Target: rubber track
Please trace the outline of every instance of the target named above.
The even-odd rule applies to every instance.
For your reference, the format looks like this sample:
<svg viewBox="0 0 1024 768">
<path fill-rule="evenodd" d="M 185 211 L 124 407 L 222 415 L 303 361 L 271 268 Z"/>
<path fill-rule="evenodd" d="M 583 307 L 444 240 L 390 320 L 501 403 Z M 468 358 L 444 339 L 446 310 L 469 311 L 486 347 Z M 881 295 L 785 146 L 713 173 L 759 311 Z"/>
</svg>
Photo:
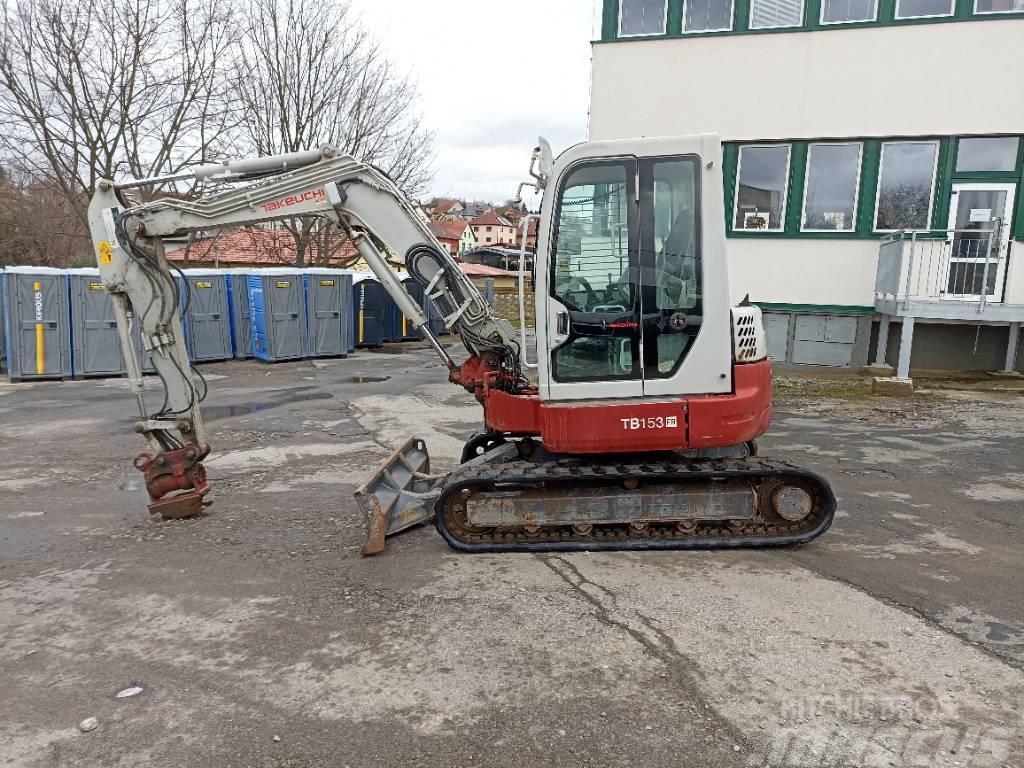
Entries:
<svg viewBox="0 0 1024 768">
<path fill-rule="evenodd" d="M 807 543 L 828 530 L 834 517 L 836 501 L 828 481 L 815 473 L 785 462 L 761 458 L 627 464 L 593 464 L 570 460 L 537 464 L 521 461 L 472 467 L 453 471 L 435 504 L 435 520 L 438 531 L 451 547 L 462 552 L 510 552 L 736 548 L 781 546 Z M 674 479 L 683 483 L 712 479 L 751 479 L 757 485 L 788 478 L 808 484 L 814 487 L 814 510 L 803 522 L 783 525 L 755 519 L 745 528 L 735 531 L 716 521 L 700 521 L 694 533 L 677 533 L 674 524 L 653 524 L 647 536 L 628 531 L 628 524 L 596 525 L 588 536 L 574 535 L 570 526 L 560 526 L 552 532 L 559 540 L 536 541 L 525 532 L 505 528 L 482 534 L 471 534 L 473 541 L 466 541 L 448 527 L 444 510 L 451 496 L 466 488 L 486 488 L 498 483 L 504 491 L 516 486 L 527 488 L 553 484 L 621 486 L 622 482 L 629 479 L 663 482 Z M 759 511 L 762 496 L 758 493 Z"/>
</svg>

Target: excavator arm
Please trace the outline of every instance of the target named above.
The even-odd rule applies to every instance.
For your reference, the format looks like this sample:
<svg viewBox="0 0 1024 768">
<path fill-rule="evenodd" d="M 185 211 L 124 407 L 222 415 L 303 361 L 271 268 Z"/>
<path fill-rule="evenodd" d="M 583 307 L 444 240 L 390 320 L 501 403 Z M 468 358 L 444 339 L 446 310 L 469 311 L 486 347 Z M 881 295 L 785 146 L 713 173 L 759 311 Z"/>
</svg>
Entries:
<svg viewBox="0 0 1024 768">
<path fill-rule="evenodd" d="M 477 393 L 485 386 L 517 391 L 527 384 L 520 371 L 520 347 L 510 323 L 494 317 L 486 300 L 424 224 L 400 189 L 381 171 L 329 148 L 201 166 L 173 175 L 137 180 L 100 182 L 90 205 L 89 222 L 102 280 L 112 297 L 131 390 L 137 401 L 140 417 L 135 429 L 146 438 L 150 450 L 136 457 L 135 466 L 144 473 L 151 509 L 167 518 L 192 516 L 203 508 L 208 487 L 202 460 L 210 451 L 199 406 L 205 394 L 205 382 L 189 363 L 182 330 L 180 285 L 164 255 L 164 240 L 231 227 L 258 224 L 303 216 L 319 216 L 339 225 L 406 317 L 417 327 L 449 368 L 451 380 Z M 389 265 L 386 255 L 403 264 L 445 316 L 447 326 L 459 334 L 471 357 L 458 367 L 427 326 L 427 317 Z M 214 185 L 218 191 L 192 199 L 167 196 L 149 202 L 131 203 L 128 197 L 135 189 L 189 179 Z M 138 333 L 164 387 L 162 404 L 154 411 L 146 406 L 140 364 L 132 340 Z"/>
</svg>

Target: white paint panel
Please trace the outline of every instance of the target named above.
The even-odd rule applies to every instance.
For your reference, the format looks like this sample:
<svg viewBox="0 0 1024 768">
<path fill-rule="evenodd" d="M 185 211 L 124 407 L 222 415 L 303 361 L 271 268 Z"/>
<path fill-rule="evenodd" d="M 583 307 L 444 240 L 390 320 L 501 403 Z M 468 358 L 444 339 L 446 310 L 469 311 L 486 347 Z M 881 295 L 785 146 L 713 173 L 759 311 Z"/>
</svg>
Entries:
<svg viewBox="0 0 1024 768">
<path fill-rule="evenodd" d="M 747 294 L 756 302 L 859 306 L 872 306 L 879 242 L 872 239 L 827 239 L 760 237 L 736 237 L 727 239 L 730 292 L 732 303 L 737 303 Z"/>
<path fill-rule="evenodd" d="M 1014 241 L 1010 246 L 1010 252 L 1006 275 L 1005 294 L 1005 304 L 1024 304 L 1024 243 Z"/>
<path fill-rule="evenodd" d="M 1024 36 L 1024 19 L 1004 19 L 973 23 L 951 23 L 785 33 L 648 40 L 594 45 L 590 139 L 677 135 L 716 131 L 726 140 L 759 140 L 793 138 L 1019 133 L 1024 122 L 1024 98 L 1010 98 L 1024 80 L 1024 56 L 1009 54 L 1019 50 Z M 742 88 L 751 71 L 763 71 L 775 87 Z M 970 94 L 970 109 L 955 109 L 950 106 L 950 94 Z M 900 92 L 880 103 L 879 93 L 888 83 Z M 667 98 L 674 86 L 679 98 Z M 956 55 L 937 56 L 942 50 Z"/>
</svg>

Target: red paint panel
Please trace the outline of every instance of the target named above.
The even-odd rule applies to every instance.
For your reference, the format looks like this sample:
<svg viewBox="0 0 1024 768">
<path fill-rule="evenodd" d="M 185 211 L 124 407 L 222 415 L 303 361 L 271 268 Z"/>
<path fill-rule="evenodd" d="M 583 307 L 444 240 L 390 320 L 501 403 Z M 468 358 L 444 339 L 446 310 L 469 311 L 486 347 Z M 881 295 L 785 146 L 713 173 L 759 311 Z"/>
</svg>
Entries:
<svg viewBox="0 0 1024 768">
<path fill-rule="evenodd" d="M 690 448 L 720 447 L 734 445 L 757 438 L 767 430 L 771 421 L 771 361 L 765 360 L 761 362 L 733 365 L 734 393 L 726 396 L 714 395 L 690 397 Z"/>
<path fill-rule="evenodd" d="M 641 401 L 595 404 L 574 404 L 544 405 L 541 410 L 542 422 L 542 441 L 547 449 L 554 452 L 581 454 L 604 453 L 627 453 L 651 450 L 670 450 L 687 447 L 687 413 L 685 400 L 654 402 Z"/>
<path fill-rule="evenodd" d="M 512 395 L 499 390 L 488 389 L 483 401 L 485 412 L 485 422 L 489 428 L 502 432 L 526 435 L 540 435 L 540 417 L 541 403 L 536 395 Z"/>
<path fill-rule="evenodd" d="M 639 400 L 566 403 L 543 403 L 534 395 L 513 395 L 488 388 L 483 399 L 486 424 L 493 430 L 520 435 L 540 435 L 546 448 L 553 452 L 572 454 L 615 453 L 732 446 L 757 438 L 767 430 L 771 420 L 771 367 L 769 361 L 733 366 L 734 393 L 723 395 L 689 396 L 671 400 L 647 401 Z"/>
</svg>

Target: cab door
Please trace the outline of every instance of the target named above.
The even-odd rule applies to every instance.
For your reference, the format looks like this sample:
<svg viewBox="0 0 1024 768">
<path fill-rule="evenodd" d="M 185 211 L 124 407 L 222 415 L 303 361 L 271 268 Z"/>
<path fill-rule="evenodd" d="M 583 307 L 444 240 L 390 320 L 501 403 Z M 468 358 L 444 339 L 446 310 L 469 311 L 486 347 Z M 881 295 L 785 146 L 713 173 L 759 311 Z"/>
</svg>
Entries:
<svg viewBox="0 0 1024 768">
<path fill-rule="evenodd" d="M 639 243 L 639 207 L 637 191 L 637 162 L 634 156 L 585 160 L 567 169 L 559 179 L 551 222 L 545 319 L 547 344 L 548 396 L 552 399 L 620 398 L 643 396 L 643 380 L 640 336 Z"/>
</svg>

